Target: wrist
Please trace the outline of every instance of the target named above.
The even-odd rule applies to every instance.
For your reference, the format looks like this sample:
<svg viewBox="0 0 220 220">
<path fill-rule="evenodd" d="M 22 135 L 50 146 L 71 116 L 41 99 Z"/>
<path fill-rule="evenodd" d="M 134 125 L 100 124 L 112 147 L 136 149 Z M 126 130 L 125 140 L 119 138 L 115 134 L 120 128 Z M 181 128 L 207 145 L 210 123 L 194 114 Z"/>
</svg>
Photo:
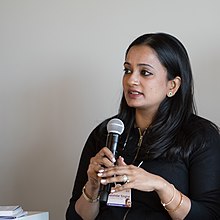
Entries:
<svg viewBox="0 0 220 220">
<path fill-rule="evenodd" d="M 88 197 L 92 199 L 96 199 L 97 198 L 99 194 L 99 190 L 100 186 L 97 186 L 93 184 L 89 181 L 85 184 L 84 189 L 84 191 Z"/>
<path fill-rule="evenodd" d="M 86 185 L 85 185 L 82 190 L 82 194 L 86 201 L 88 201 L 90 203 L 95 203 L 99 201 L 99 195 L 97 195 L 97 196 L 93 198 L 93 196 L 89 195 L 87 191 L 86 190 Z"/>
<path fill-rule="evenodd" d="M 173 202 L 175 198 L 176 194 L 176 190 L 177 191 L 174 186 L 175 185 L 171 184 L 173 188 L 173 191 L 172 196 L 170 200 L 166 202 L 163 202 L 161 199 L 161 203 L 166 210 L 167 210 L 166 206 L 167 206 Z"/>
<path fill-rule="evenodd" d="M 167 190 L 168 186 L 170 185 L 166 180 L 159 176 L 158 177 L 158 178 L 155 185 L 155 189 L 154 189 L 157 193 L 159 195 L 163 193 L 163 192 Z"/>
<path fill-rule="evenodd" d="M 164 206 L 163 204 L 168 204 L 166 203 L 170 204 L 172 202 L 169 202 L 174 200 L 177 193 L 174 185 L 172 184 L 171 184 L 164 179 L 162 178 L 160 178 L 160 181 L 158 181 L 157 185 L 155 190 L 158 195 L 159 196 L 161 200 L 161 204 Z"/>
</svg>

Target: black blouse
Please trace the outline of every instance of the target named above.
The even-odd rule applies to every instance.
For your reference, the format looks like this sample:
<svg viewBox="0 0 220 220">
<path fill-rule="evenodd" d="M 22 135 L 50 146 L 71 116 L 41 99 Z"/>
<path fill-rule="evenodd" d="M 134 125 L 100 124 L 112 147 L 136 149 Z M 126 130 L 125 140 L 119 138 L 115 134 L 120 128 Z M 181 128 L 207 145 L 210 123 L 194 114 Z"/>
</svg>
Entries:
<svg viewBox="0 0 220 220">
<path fill-rule="evenodd" d="M 197 149 L 192 152 L 187 159 L 181 158 L 174 161 L 166 160 L 162 158 L 158 158 L 153 160 L 144 160 L 141 167 L 147 171 L 162 177 L 175 186 L 180 191 L 191 199 L 191 208 L 185 220 L 193 220 L 197 219 L 202 220 L 209 220 L 220 219 L 220 136 L 218 132 L 210 129 L 206 145 L 203 147 L 198 146 Z M 120 220 L 124 219 L 129 220 L 137 219 L 156 220 L 166 220 L 171 219 L 167 212 L 161 204 L 159 196 L 154 192 L 144 192 L 132 189 L 132 208 L 114 207 L 101 204 L 99 213 L 96 219 L 99 220 Z M 76 220 L 82 218 L 75 212 L 75 203 L 81 195 L 82 189 L 87 181 L 87 171 L 90 160 L 105 144 L 104 140 L 97 140 L 95 133 L 98 131 L 99 125 L 92 132 L 87 140 L 82 153 L 76 177 L 72 195 L 66 214 L 66 220 Z M 123 143 L 119 144 L 119 155 L 123 156 L 127 164 L 131 164 L 136 152 L 139 138 L 139 132 L 134 128 L 124 149 L 123 148 Z M 139 163 L 141 161 L 135 161 L 135 163 Z"/>
</svg>

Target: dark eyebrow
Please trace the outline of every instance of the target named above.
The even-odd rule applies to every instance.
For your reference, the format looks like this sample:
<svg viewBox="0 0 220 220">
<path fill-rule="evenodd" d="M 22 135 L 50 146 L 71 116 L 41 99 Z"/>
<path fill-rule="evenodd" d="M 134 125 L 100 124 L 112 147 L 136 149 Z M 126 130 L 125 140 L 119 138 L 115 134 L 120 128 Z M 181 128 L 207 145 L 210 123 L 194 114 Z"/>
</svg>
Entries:
<svg viewBox="0 0 220 220">
<path fill-rule="evenodd" d="M 144 66 L 149 67 L 153 69 L 154 69 L 153 66 L 149 65 L 151 64 L 149 64 L 141 63 L 137 65 L 140 66 Z M 128 62 L 124 62 L 124 65 L 130 65 L 128 66 L 132 65 Z"/>
</svg>

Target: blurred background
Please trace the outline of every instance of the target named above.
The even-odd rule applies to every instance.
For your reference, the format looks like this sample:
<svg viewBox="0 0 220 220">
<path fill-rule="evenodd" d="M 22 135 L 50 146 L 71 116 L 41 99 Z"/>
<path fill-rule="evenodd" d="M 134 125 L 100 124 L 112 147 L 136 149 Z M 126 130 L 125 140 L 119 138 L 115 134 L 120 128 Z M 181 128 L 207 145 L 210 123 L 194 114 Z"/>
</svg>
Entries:
<svg viewBox="0 0 220 220">
<path fill-rule="evenodd" d="M 88 136 L 92 129 L 104 119 L 117 113 L 122 92 L 121 81 L 123 73 L 124 54 L 127 47 L 135 38 L 142 34 L 150 32 L 167 32 L 179 38 L 187 49 L 191 60 L 195 83 L 195 96 L 199 114 L 220 125 L 220 117 L 219 86 L 220 78 L 219 69 L 220 57 L 219 0 L 206 1 L 196 0 L 192 1 L 188 0 L 183 1 L 169 0 L 165 1 L 153 0 L 113 0 L 109 1 L 101 0 L 0 0 L 0 205 L 20 204 L 25 210 L 36 211 L 49 211 L 51 220 L 63 220 L 69 202 L 81 151 Z"/>
</svg>

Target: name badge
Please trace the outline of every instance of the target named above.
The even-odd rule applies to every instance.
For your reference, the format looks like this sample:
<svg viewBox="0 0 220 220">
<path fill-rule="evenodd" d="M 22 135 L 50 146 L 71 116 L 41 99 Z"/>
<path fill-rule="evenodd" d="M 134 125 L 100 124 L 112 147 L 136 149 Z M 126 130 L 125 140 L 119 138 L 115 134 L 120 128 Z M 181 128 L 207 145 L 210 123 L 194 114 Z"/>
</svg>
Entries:
<svg viewBox="0 0 220 220">
<path fill-rule="evenodd" d="M 108 197 L 107 205 L 110 206 L 128 207 L 131 207 L 131 189 L 127 189 L 119 192 L 110 193 Z"/>
</svg>

